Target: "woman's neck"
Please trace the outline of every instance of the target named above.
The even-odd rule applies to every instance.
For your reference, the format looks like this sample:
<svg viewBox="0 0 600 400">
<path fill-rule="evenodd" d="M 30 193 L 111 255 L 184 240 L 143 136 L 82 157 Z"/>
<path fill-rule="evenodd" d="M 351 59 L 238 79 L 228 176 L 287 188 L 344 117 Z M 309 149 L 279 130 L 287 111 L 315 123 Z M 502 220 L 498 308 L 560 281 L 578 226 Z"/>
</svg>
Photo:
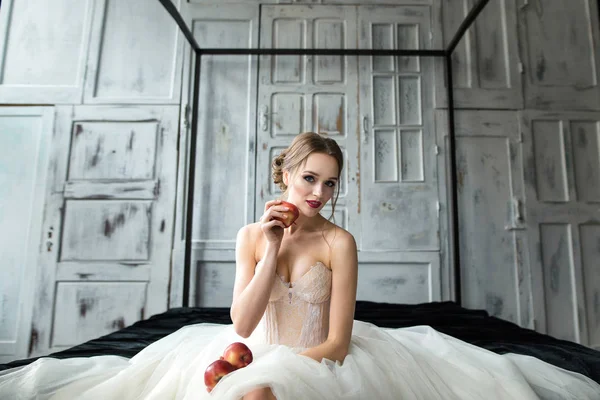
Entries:
<svg viewBox="0 0 600 400">
<path fill-rule="evenodd" d="M 312 232 L 322 230 L 327 220 L 319 214 L 313 217 L 308 217 L 300 215 L 296 221 L 288 228 L 286 230 L 289 235 L 294 235 L 303 232 Z"/>
</svg>

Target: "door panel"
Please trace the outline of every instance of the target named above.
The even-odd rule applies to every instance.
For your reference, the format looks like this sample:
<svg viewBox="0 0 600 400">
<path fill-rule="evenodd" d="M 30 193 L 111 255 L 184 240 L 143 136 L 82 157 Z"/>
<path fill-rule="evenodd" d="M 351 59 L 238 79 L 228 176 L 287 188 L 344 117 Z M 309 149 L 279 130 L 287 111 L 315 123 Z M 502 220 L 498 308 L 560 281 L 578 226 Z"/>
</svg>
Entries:
<svg viewBox="0 0 600 400">
<path fill-rule="evenodd" d="M 44 232 L 48 239 L 42 253 L 32 331 L 31 356 L 47 354 L 120 329 L 148 316 L 165 311 L 167 307 L 172 239 L 172 227 L 175 180 L 178 106 L 126 108 L 79 106 L 75 107 L 59 107 L 58 112 L 50 181 L 52 188 L 48 195 Z"/>
<path fill-rule="evenodd" d="M 192 50 L 188 48 L 185 54 L 183 84 L 182 139 L 179 145 L 180 154 L 188 154 L 191 134 L 191 107 L 194 84 L 200 85 L 199 99 L 194 204 L 188 205 L 186 196 L 188 159 L 181 156 L 179 166 L 177 211 L 170 304 L 172 308 L 182 304 L 185 242 L 186 208 L 194 206 L 193 219 L 190 301 L 191 305 L 230 307 L 232 297 L 231 287 L 235 277 L 235 244 L 237 231 L 246 224 L 254 221 L 255 181 L 257 60 L 255 56 L 228 55 L 203 55 L 201 64 L 200 81 L 194 83 L 194 59 Z M 182 2 L 183 14 L 200 48 L 254 48 L 258 47 L 259 7 L 255 5 L 201 5 Z"/>
<path fill-rule="evenodd" d="M 81 102 L 83 95 L 84 77 L 94 6 L 94 0 L 69 0 L 54 2 L 52 7 L 48 7 L 48 2 L 44 0 L 21 1 L 17 0 L 3 0 L 0 14 L 0 103 L 27 104 L 76 104 Z"/>
<path fill-rule="evenodd" d="M 413 304 L 441 301 L 440 269 L 440 258 L 438 252 L 359 252 L 359 275 L 357 291 L 357 299 L 361 300 L 388 303 Z"/>
<path fill-rule="evenodd" d="M 598 309 L 600 294 L 600 281 L 598 275 L 600 216 L 600 191 L 600 115 L 596 113 L 549 113 L 529 111 L 522 114 L 521 123 L 524 139 L 525 179 L 527 194 L 527 224 L 531 241 L 529 250 L 532 267 L 533 302 L 537 330 L 559 338 L 576 342 L 600 349 L 600 316 Z"/>
<path fill-rule="evenodd" d="M 521 56 L 526 69 L 524 84 L 525 108 L 547 110 L 600 110 L 600 92 L 598 83 L 600 79 L 600 59 L 598 54 L 600 38 L 598 27 L 598 2 L 594 0 L 583 0 L 575 2 L 568 0 L 561 0 L 528 2 L 521 0 L 523 5 L 519 7 L 519 29 Z"/>
<path fill-rule="evenodd" d="M 178 104 L 180 100 L 181 82 L 181 64 L 183 44 L 185 40 L 177 24 L 159 1 L 133 0 L 124 1 L 114 0 L 95 0 L 89 55 L 87 62 L 85 89 L 85 104 L 116 104 L 131 103 Z M 172 0 L 173 5 L 179 9 L 181 0 Z"/>
<path fill-rule="evenodd" d="M 360 144 L 360 230 L 359 245 L 360 251 L 438 251 L 440 247 L 439 238 L 439 228 L 436 150 L 432 108 L 432 59 L 424 57 L 360 57 L 360 112 L 362 120 Z M 429 7 L 361 7 L 359 12 L 360 48 L 389 49 L 397 48 L 412 49 L 431 49 Z"/>
<path fill-rule="evenodd" d="M 356 215 L 358 204 L 357 128 L 357 69 L 356 57 L 326 56 L 264 56 L 260 57 L 258 102 L 259 112 L 257 138 L 257 185 L 255 219 L 262 215 L 265 203 L 281 194 L 280 189 L 271 182 L 271 161 L 301 132 L 314 131 L 335 139 L 345 154 L 345 162 L 339 187 L 340 193 L 332 220 L 353 233 L 358 233 Z M 311 7 L 301 6 L 263 6 L 261 24 L 261 46 L 267 48 L 353 48 L 356 42 L 356 7 L 328 6 Z M 327 219 L 332 215 L 332 208 L 328 204 L 322 212 Z"/>
<path fill-rule="evenodd" d="M 440 259 L 436 140 L 432 116 L 432 59 L 421 57 L 366 57 L 359 57 L 360 113 L 359 139 L 360 181 L 360 201 L 357 210 L 359 259 L 360 265 L 358 299 L 399 303 L 417 303 L 441 300 L 441 276 Z M 433 38 L 430 34 L 430 8 L 415 6 L 360 6 L 358 10 L 359 47 L 367 49 L 431 49 Z"/>
<path fill-rule="evenodd" d="M 462 300 L 464 307 L 476 309 L 485 309 L 491 315 L 528 328 L 533 328 L 530 298 L 530 271 L 527 256 L 528 237 L 525 229 L 522 154 L 522 144 L 518 129 L 518 115 L 514 112 L 456 110 L 455 115 L 455 127 L 457 170 L 458 212 Z M 447 113 L 439 111 L 438 116 L 440 134 L 448 135 Z"/>
<path fill-rule="evenodd" d="M 30 332 L 32 311 L 35 294 L 34 285 L 40 246 L 44 247 L 41 232 L 48 170 L 49 150 L 51 142 L 54 117 L 54 107 L 7 107 L 0 109 L 0 225 L 3 229 L 0 235 L 0 259 L 2 263 L 0 270 L 0 363 L 26 358 Z"/>
<path fill-rule="evenodd" d="M 519 109 L 523 108 L 522 78 L 520 68 L 517 17 L 517 0 L 497 0 L 488 3 L 461 39 L 452 55 L 454 106 L 458 108 Z M 469 12 L 477 2 L 473 0 L 439 1 L 442 12 L 442 20 L 444 39 L 444 47 L 447 47 Z M 436 77 L 439 83 L 436 87 L 436 108 L 447 108 L 447 84 L 444 72 L 444 63 L 441 58 L 436 64 Z"/>
</svg>

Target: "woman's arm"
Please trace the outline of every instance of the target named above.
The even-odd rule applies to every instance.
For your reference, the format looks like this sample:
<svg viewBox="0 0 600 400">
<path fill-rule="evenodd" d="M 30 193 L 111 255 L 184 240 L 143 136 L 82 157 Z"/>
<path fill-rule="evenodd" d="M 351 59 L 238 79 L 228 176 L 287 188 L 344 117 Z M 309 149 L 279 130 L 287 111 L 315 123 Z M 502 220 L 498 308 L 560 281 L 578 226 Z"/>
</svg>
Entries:
<svg viewBox="0 0 600 400">
<path fill-rule="evenodd" d="M 347 354 L 352 334 L 356 297 L 358 273 L 358 265 L 357 248 L 354 236 L 343 230 L 343 234 L 333 243 L 331 259 L 332 281 L 332 289 L 330 305 L 329 333 L 327 339 L 321 344 L 305 351 L 301 355 L 307 356 L 319 362 L 324 358 L 342 363 Z"/>
<path fill-rule="evenodd" d="M 263 316 L 269 299 L 276 271 L 277 256 L 281 243 L 272 243 L 267 241 L 265 252 L 261 262 L 262 266 L 256 272 L 255 251 L 256 235 L 252 235 L 250 226 L 245 226 L 239 230 L 236 239 L 236 275 L 235 279 L 232 304 L 230 314 L 236 333 L 245 338 L 251 335 Z"/>
</svg>

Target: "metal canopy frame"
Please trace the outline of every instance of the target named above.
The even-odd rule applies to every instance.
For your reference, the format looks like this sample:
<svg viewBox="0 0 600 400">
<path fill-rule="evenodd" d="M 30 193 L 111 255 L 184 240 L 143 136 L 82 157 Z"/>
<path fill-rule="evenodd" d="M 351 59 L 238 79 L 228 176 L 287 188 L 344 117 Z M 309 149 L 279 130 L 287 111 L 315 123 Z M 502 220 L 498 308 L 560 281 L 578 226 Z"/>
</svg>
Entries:
<svg viewBox="0 0 600 400">
<path fill-rule="evenodd" d="M 452 59 L 452 54 L 466 32 L 490 0 L 480 0 L 474 5 L 460 25 L 446 49 L 432 50 L 411 50 L 407 49 L 389 50 L 361 49 L 303 49 L 281 48 L 251 48 L 247 49 L 233 48 L 201 48 L 179 12 L 170 0 L 159 0 L 166 10 L 172 17 L 191 46 L 195 54 L 194 84 L 192 106 L 191 137 L 189 145 L 188 169 L 186 202 L 185 248 L 182 307 L 189 307 L 191 261 L 191 246 L 193 215 L 194 190 L 195 180 L 196 157 L 201 60 L 203 55 L 329 55 L 352 56 L 406 56 L 439 57 L 444 59 L 447 97 L 449 140 L 451 196 L 451 214 L 450 225 L 451 233 L 454 279 L 454 300 L 458 305 L 462 304 L 459 233 L 458 218 L 458 198 L 456 172 L 456 159 Z"/>
</svg>

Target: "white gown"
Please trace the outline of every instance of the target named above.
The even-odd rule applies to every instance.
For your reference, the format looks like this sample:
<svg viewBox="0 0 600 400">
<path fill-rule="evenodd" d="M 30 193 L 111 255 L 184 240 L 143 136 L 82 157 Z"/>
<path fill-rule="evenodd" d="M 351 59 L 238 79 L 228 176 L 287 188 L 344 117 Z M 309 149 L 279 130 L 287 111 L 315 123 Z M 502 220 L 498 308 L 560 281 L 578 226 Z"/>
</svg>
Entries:
<svg viewBox="0 0 600 400">
<path fill-rule="evenodd" d="M 342 365 L 326 360 L 319 362 L 299 354 L 304 348 L 319 344 L 327 335 L 332 272 L 321 263 L 317 263 L 292 286 L 280 279 L 274 283 L 269 304 L 261 323 L 250 338 L 244 339 L 236 335 L 231 325 L 208 324 L 204 323 L 187 326 L 153 343 L 130 359 L 114 356 L 62 359 L 41 358 L 30 365 L 0 372 L 0 399 L 100 399 L 104 400 L 149 399 L 239 399 L 254 388 L 269 386 L 278 400 L 291 399 L 401 399 L 405 400 L 454 399 L 492 400 L 497 399 L 600 399 L 600 385 L 583 375 L 562 369 L 532 357 L 513 354 L 499 355 L 438 332 L 427 325 L 398 329 L 382 328 L 355 320 L 349 353 Z M 203 377 L 205 368 L 220 356 L 227 345 L 235 341 L 245 342 L 253 351 L 254 361 L 248 366 L 231 373 L 221 380 L 210 394 L 206 391 Z"/>
</svg>

